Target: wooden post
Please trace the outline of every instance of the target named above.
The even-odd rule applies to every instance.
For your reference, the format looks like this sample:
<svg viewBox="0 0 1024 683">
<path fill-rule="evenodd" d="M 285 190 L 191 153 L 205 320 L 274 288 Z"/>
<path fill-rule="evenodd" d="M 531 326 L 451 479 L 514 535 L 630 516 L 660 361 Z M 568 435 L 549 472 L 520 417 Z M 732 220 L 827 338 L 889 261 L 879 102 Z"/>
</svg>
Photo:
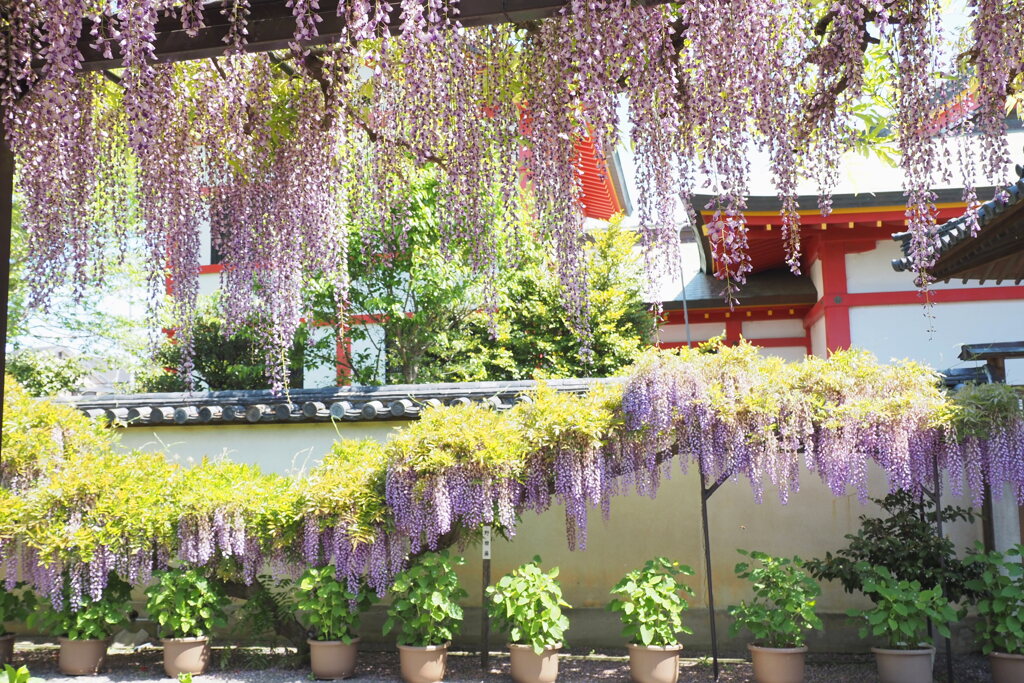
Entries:
<svg viewBox="0 0 1024 683">
<path fill-rule="evenodd" d="M 3 351 L 0 355 L 0 396 L 5 392 L 6 350 L 8 331 L 8 311 L 11 257 L 11 244 L 13 225 L 13 193 L 15 162 L 14 157 L 6 138 L 4 122 L 4 110 L 0 106 L 0 262 L 2 270 L 0 277 L 0 336 L 3 342 Z M 3 412 L 2 402 L 0 402 L 0 424 L 2 424 Z"/>
<path fill-rule="evenodd" d="M 489 645 L 490 627 L 487 596 L 486 592 L 491 580 L 491 562 L 492 530 L 491 525 L 483 526 L 481 543 L 482 555 L 481 634 L 481 652 L 480 659 L 482 672 L 486 673 L 489 669 Z"/>
</svg>

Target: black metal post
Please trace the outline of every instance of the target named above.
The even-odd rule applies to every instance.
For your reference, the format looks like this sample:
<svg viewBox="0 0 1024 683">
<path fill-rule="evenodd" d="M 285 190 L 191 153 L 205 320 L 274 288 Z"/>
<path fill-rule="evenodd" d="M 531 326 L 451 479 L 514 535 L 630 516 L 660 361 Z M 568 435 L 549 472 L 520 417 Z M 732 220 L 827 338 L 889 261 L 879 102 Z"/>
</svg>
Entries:
<svg viewBox="0 0 1024 683">
<path fill-rule="evenodd" d="M 481 606 L 482 610 L 481 617 L 481 645 L 480 662 L 482 671 L 486 674 L 489 669 L 489 637 L 490 633 L 488 604 L 486 591 L 490 584 L 491 578 L 491 526 L 485 526 L 483 530 L 482 543 L 482 593 Z"/>
<path fill-rule="evenodd" d="M 13 154 L 6 139 L 3 122 L 5 118 L 3 108 L 0 106 L 0 269 L 0 337 L 3 343 L 3 350 L 0 354 L 0 396 L 5 392 L 6 348 L 8 332 L 8 314 L 11 256 L 11 244 L 13 225 L 13 193 L 15 162 Z M 0 424 L 2 424 L 3 412 L 2 400 L 0 403 Z"/>
<path fill-rule="evenodd" d="M 933 461 L 933 481 L 934 491 L 933 500 L 935 507 L 935 521 L 937 534 L 940 540 L 944 537 L 941 504 L 941 482 L 937 456 Z M 953 664 L 951 646 L 951 638 L 945 637 L 945 657 L 948 683 L 954 683 L 954 679 Z M 939 557 L 940 571 L 944 573 L 944 558 L 941 553 Z M 945 584 L 942 587 L 945 592 Z"/>
<path fill-rule="evenodd" d="M 719 679 L 719 658 L 715 617 L 712 570 L 707 501 L 718 488 L 718 482 L 710 487 L 706 487 L 706 481 L 703 462 L 698 458 L 700 475 L 701 495 L 701 506 L 706 578 L 708 594 L 709 622 L 711 639 L 713 671 L 714 681 Z"/>
</svg>

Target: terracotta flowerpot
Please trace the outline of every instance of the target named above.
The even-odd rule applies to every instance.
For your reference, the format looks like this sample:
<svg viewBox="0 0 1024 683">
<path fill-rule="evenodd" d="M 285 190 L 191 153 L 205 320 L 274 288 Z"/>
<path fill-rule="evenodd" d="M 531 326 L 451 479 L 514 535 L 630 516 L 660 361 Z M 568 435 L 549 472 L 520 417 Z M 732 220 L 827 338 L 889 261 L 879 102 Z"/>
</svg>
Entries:
<svg viewBox="0 0 1024 683">
<path fill-rule="evenodd" d="M 15 635 L 13 634 L 8 634 L 6 635 L 0 635 L 0 667 L 7 663 L 11 662 L 13 658 L 13 650 Z"/>
<path fill-rule="evenodd" d="M 509 644 L 510 656 L 511 676 L 515 683 L 554 683 L 557 678 L 558 670 L 558 651 L 560 646 L 548 648 L 538 655 L 530 645 L 514 644 Z"/>
<path fill-rule="evenodd" d="M 59 637 L 60 648 L 58 659 L 58 667 L 61 672 L 67 675 L 96 675 L 104 664 L 109 644 L 109 640 L 90 639 L 86 640 L 79 640 Z"/>
<path fill-rule="evenodd" d="M 190 638 L 166 638 L 161 640 L 164 650 L 163 660 L 165 673 L 172 678 L 177 678 L 180 673 L 188 673 L 196 675 L 203 674 L 208 664 L 210 653 L 209 639 L 205 637 L 194 637 Z"/>
<path fill-rule="evenodd" d="M 311 639 L 307 641 L 310 647 L 310 659 L 313 676 L 318 679 L 325 680 L 350 678 L 355 670 L 359 638 L 348 644 L 341 641 L 320 641 Z"/>
<path fill-rule="evenodd" d="M 881 683 L 931 683 L 935 648 L 931 647 L 911 650 L 896 650 L 871 647 L 871 651 L 875 654 L 877 669 Z"/>
<path fill-rule="evenodd" d="M 804 680 L 805 666 L 805 655 L 808 650 L 806 646 L 791 648 L 769 648 L 748 644 L 748 649 L 751 654 L 754 680 L 758 683 L 800 683 Z"/>
<path fill-rule="evenodd" d="M 992 677 L 994 683 L 1018 683 L 1024 680 L 1024 655 L 993 652 L 989 656 L 990 665 Z"/>
<path fill-rule="evenodd" d="M 635 683 L 677 683 L 679 672 L 679 654 L 682 649 L 681 645 L 658 647 L 628 644 L 631 680 Z"/>
<path fill-rule="evenodd" d="M 422 647 L 398 645 L 400 660 L 401 678 L 408 683 L 440 683 L 444 677 L 446 667 L 448 643 L 441 645 L 434 645 Z"/>
</svg>

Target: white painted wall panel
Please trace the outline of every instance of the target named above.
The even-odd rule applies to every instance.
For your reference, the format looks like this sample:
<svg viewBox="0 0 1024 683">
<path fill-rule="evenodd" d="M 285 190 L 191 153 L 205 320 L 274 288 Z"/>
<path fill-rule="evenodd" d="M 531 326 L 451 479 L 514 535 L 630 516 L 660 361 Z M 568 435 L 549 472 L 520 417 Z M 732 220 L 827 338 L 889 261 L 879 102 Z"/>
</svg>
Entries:
<svg viewBox="0 0 1024 683">
<path fill-rule="evenodd" d="M 203 273 L 199 275 L 199 295 L 203 297 L 211 296 L 220 290 L 220 273 Z"/>
<path fill-rule="evenodd" d="M 725 333 L 725 323 L 701 323 L 691 322 L 690 329 L 692 341 L 704 341 Z M 659 342 L 687 342 L 686 326 L 682 324 L 662 325 L 659 330 L 658 337 Z M 691 311 L 691 321 L 702 314 Z"/>
<path fill-rule="evenodd" d="M 774 347 L 772 348 L 762 348 L 760 352 L 763 356 L 777 357 L 790 362 L 802 361 L 807 354 L 805 347 Z"/>
<path fill-rule="evenodd" d="M 321 365 L 305 367 L 303 375 L 303 388 L 311 388 L 333 387 L 337 385 L 337 362 L 329 362 Z M 312 344 L 328 338 L 333 338 L 333 329 L 329 327 L 321 327 L 312 330 L 310 335 Z"/>
<path fill-rule="evenodd" d="M 902 253 L 897 243 L 891 240 L 878 241 L 873 251 L 846 255 L 846 260 L 848 291 L 852 293 L 903 291 L 916 291 L 913 274 L 906 272 L 896 272 L 891 266 L 891 260 L 902 257 Z M 996 284 L 993 280 L 982 284 L 976 281 L 964 283 L 959 280 L 954 280 L 948 283 L 940 282 L 932 287 L 937 290 L 950 289 L 972 289 L 980 287 L 990 287 Z"/>
<path fill-rule="evenodd" d="M 812 263 L 809 269 L 809 274 L 816 290 L 818 299 L 822 297 L 824 292 L 822 262 L 816 258 Z"/>
<path fill-rule="evenodd" d="M 747 339 L 798 337 L 804 337 L 804 329 L 802 319 L 780 319 L 778 320 L 749 321 L 742 323 L 742 335 Z"/>
<path fill-rule="evenodd" d="M 810 329 L 811 345 L 812 354 L 823 357 L 827 355 L 826 339 L 824 318 L 821 318 L 812 325 Z"/>
</svg>

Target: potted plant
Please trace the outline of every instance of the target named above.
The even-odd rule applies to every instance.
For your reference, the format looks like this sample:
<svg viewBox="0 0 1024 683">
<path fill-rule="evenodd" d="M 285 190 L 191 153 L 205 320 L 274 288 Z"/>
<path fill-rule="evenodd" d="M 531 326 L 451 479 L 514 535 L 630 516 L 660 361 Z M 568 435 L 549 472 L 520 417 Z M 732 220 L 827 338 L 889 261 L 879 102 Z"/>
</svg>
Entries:
<svg viewBox="0 0 1024 683">
<path fill-rule="evenodd" d="M 517 683 L 554 683 L 558 672 L 558 651 L 563 643 L 563 636 L 570 623 L 562 608 L 571 606 L 563 600 L 561 590 L 557 581 L 558 567 L 545 574 L 540 568 L 541 557 L 535 556 L 532 562 L 524 564 L 499 580 L 496 585 L 486 588 L 487 608 L 497 627 L 509 633 L 511 641 L 509 645 L 512 678 Z"/>
<path fill-rule="evenodd" d="M 218 584 L 195 569 L 171 569 L 154 575 L 155 583 L 147 589 L 147 610 L 152 620 L 156 621 L 164 649 L 163 664 L 168 677 L 177 678 L 179 674 L 203 674 L 208 663 L 210 651 L 209 638 L 213 629 L 226 624 L 224 607 L 229 601 Z"/>
<path fill-rule="evenodd" d="M 874 603 L 872 608 L 865 610 L 849 610 L 848 615 L 862 619 L 866 622 L 860 629 L 860 636 L 864 638 L 870 635 L 883 638 L 888 642 L 884 648 L 872 647 L 881 683 L 931 683 L 935 647 L 924 641 L 927 637 L 927 623 L 930 618 L 939 633 L 945 637 L 951 636 L 948 625 L 958 617 L 939 586 L 923 589 L 918 581 L 896 580 L 886 567 L 859 565 L 858 569 L 863 573 L 863 590 Z"/>
<path fill-rule="evenodd" d="M 63 608 L 59 610 L 48 608 L 34 611 L 29 618 L 30 625 L 40 631 L 58 636 L 60 646 L 58 660 L 59 671 L 67 675 L 95 675 L 103 666 L 112 635 L 130 620 L 131 604 L 131 586 L 111 573 L 99 600 L 84 595 L 79 606 L 73 607 L 70 598 L 70 578 L 65 579 Z"/>
<path fill-rule="evenodd" d="M 397 627 L 401 674 L 406 683 L 437 683 L 444 678 L 447 650 L 450 640 L 460 627 L 464 613 L 458 601 L 468 595 L 459 584 L 454 568 L 464 563 L 464 558 L 450 556 L 447 551 L 424 554 L 405 570 L 397 575 L 391 588 L 392 602 L 387 611 L 388 616 L 383 627 L 384 635 Z"/>
<path fill-rule="evenodd" d="M 994 683 L 1007 683 L 1024 681 L 1024 564 L 1024 545 L 1018 545 L 1005 552 L 975 553 L 967 556 L 964 561 L 981 568 L 979 577 L 969 582 L 968 587 L 980 594 L 976 606 L 979 619 L 978 634 L 983 653 L 989 657 L 992 675 Z"/>
<path fill-rule="evenodd" d="M 753 664 L 754 679 L 760 683 L 799 683 L 804 677 L 806 647 L 805 640 L 808 631 L 822 628 L 822 624 L 814 609 L 820 592 L 820 585 L 804 570 L 803 562 L 799 557 L 787 558 L 774 557 L 759 551 L 737 550 L 756 564 L 741 562 L 735 566 L 736 577 L 750 581 L 754 590 L 754 599 L 728 608 L 734 620 L 730 631 L 734 636 L 744 629 L 749 630 L 755 638 L 748 646 Z"/>
<path fill-rule="evenodd" d="M 372 604 L 373 593 L 363 587 L 356 593 L 350 592 L 345 582 L 336 579 L 334 566 L 307 569 L 297 584 L 298 597 L 296 606 L 302 613 L 309 628 L 310 661 L 313 675 L 318 679 L 329 679 L 350 678 L 354 673 L 359 639 L 356 634 L 362 613 Z"/>
<path fill-rule="evenodd" d="M 693 597 L 693 591 L 688 585 L 678 580 L 678 576 L 690 576 L 694 573 L 690 567 L 659 557 L 646 562 L 643 568 L 630 571 L 611 589 L 611 594 L 618 596 L 608 604 L 608 609 L 618 613 L 623 624 L 623 634 L 628 640 L 631 679 L 637 683 L 676 683 L 679 672 L 679 653 L 682 647 L 677 638 L 678 633 L 693 633 L 682 624 L 681 614 L 689 607 L 681 592 Z"/>
<path fill-rule="evenodd" d="M 15 635 L 4 628 L 7 623 L 24 621 L 28 615 L 35 607 L 35 595 L 28 591 L 20 591 L 24 584 L 16 584 L 13 591 L 6 590 L 4 584 L 0 581 L 0 666 L 4 666 L 8 662 L 12 660 Z"/>
</svg>

